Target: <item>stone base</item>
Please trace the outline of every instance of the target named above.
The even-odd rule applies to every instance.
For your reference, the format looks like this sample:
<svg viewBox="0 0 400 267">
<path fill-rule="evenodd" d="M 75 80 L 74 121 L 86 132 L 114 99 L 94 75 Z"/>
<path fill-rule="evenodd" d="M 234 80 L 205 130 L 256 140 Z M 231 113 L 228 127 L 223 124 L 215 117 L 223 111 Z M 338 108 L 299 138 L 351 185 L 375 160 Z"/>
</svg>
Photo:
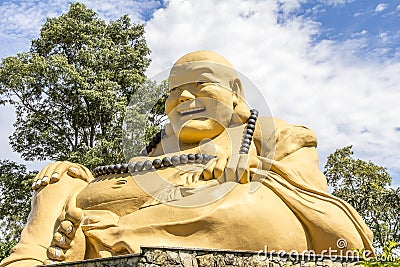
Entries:
<svg viewBox="0 0 400 267">
<path fill-rule="evenodd" d="M 355 257 L 344 257 L 334 256 L 330 257 L 318 255 L 295 255 L 280 253 L 271 253 L 247 251 L 213 250 L 185 248 L 157 247 L 142 247 L 142 253 L 136 254 L 107 258 L 57 264 L 50 266 L 91 267 L 98 267 L 102 266 L 107 267 L 168 267 L 202 267 L 237 266 L 241 267 L 254 266 L 282 267 L 285 266 L 300 267 L 304 266 L 311 267 L 345 267 L 362 266 L 356 263 L 360 260 Z"/>
</svg>

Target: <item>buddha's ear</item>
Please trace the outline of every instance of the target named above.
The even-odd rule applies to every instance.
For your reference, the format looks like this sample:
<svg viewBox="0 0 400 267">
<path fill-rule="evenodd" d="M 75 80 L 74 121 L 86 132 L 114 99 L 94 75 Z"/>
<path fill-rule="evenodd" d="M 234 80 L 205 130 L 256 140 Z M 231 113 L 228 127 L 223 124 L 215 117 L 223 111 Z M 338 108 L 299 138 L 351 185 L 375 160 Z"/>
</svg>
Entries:
<svg viewBox="0 0 400 267">
<path fill-rule="evenodd" d="M 234 80 L 230 82 L 230 86 L 232 90 L 233 94 L 233 98 L 234 106 L 236 106 L 240 101 L 241 96 L 242 98 L 242 86 L 241 82 L 239 78 L 235 78 Z"/>
<path fill-rule="evenodd" d="M 243 96 L 243 92 L 242 85 L 240 79 L 236 78 L 231 83 L 231 87 L 233 94 L 233 104 L 235 113 L 239 116 L 240 119 L 243 123 L 247 121 L 247 120 L 250 115 L 250 111 Z"/>
</svg>

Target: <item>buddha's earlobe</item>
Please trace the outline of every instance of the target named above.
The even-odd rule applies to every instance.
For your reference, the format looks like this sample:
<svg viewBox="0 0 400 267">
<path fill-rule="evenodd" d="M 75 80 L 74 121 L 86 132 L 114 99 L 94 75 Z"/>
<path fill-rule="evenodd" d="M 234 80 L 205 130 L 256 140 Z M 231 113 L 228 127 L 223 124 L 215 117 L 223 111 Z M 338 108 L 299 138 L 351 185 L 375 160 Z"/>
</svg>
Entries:
<svg viewBox="0 0 400 267">
<path fill-rule="evenodd" d="M 234 79 L 234 80 L 230 82 L 230 86 L 232 90 L 233 96 L 233 107 L 236 107 L 238 105 L 239 101 L 238 97 L 239 98 L 240 97 L 242 88 L 241 87 L 241 83 L 239 79 Z"/>
<path fill-rule="evenodd" d="M 238 98 L 237 93 L 233 92 L 233 107 L 236 107 L 237 106 L 239 101 L 238 102 Z"/>
</svg>

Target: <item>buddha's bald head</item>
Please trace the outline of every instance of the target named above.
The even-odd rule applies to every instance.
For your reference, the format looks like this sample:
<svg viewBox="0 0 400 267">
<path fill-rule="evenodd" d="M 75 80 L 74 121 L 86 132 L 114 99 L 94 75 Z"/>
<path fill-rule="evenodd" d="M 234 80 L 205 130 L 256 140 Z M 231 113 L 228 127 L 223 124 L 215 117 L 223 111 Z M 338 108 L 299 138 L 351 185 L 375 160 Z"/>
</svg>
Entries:
<svg viewBox="0 0 400 267">
<path fill-rule="evenodd" d="M 224 65 L 233 69 L 233 68 L 232 64 L 225 59 L 225 58 L 218 54 L 214 52 L 206 50 L 198 50 L 200 51 L 191 52 L 183 56 L 180 59 L 179 58 L 173 66 L 190 62 L 210 62 L 219 64 Z"/>
<path fill-rule="evenodd" d="M 209 82 L 219 84 L 236 92 L 240 95 L 243 94 L 240 80 L 237 73 L 230 62 L 220 55 L 214 52 L 206 50 L 201 50 L 192 52 L 185 55 L 178 59 L 171 70 L 169 78 L 168 78 L 170 90 L 174 88 L 188 83 L 205 82 Z"/>
</svg>

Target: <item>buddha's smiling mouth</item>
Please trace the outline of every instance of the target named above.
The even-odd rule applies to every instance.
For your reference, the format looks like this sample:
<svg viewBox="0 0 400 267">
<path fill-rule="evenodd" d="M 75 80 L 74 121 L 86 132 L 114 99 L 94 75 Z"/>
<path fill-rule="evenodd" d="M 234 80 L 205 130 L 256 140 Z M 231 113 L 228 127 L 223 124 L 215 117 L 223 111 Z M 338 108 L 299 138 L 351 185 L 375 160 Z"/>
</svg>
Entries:
<svg viewBox="0 0 400 267">
<path fill-rule="evenodd" d="M 194 114 L 200 113 L 206 110 L 205 109 L 204 107 L 197 107 L 199 108 L 195 107 L 197 108 L 190 108 L 182 110 L 178 112 L 180 116 L 182 116 Z"/>
</svg>

